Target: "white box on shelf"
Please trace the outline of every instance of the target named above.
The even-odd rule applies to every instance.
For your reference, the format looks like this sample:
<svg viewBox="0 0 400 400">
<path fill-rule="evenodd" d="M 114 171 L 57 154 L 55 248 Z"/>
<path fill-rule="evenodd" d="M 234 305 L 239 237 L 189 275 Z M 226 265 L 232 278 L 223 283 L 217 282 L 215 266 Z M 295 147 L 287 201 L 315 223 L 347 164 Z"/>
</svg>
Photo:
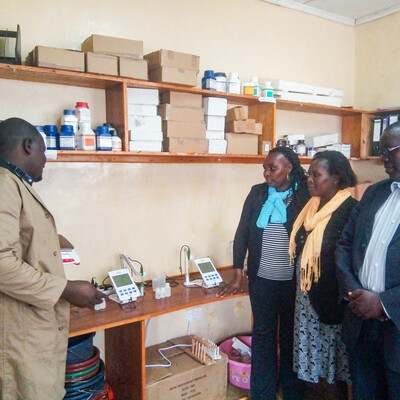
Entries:
<svg viewBox="0 0 400 400">
<path fill-rule="evenodd" d="M 308 136 L 305 138 L 306 146 L 309 147 L 321 147 L 330 145 L 335 144 L 340 142 L 340 138 L 338 133 L 330 133 L 328 134 L 324 134 L 312 136 Z"/>
<path fill-rule="evenodd" d="M 152 89 L 132 88 L 127 88 L 127 96 L 128 104 L 144 104 L 159 105 L 159 89 Z"/>
<path fill-rule="evenodd" d="M 226 140 L 216 139 L 211 139 L 210 141 L 209 139 L 208 153 L 213 154 L 226 154 L 227 146 L 227 142 Z"/>
<path fill-rule="evenodd" d="M 162 141 L 130 141 L 129 144 L 129 151 L 142 151 L 157 152 L 161 152 L 162 150 Z"/>
<path fill-rule="evenodd" d="M 296 82 L 281 80 L 277 80 L 273 79 L 271 82 L 272 86 L 275 90 L 279 90 L 287 92 L 293 92 L 310 94 L 317 95 L 330 96 L 339 97 L 343 97 L 344 91 L 336 89 L 317 86 Z"/>
<path fill-rule="evenodd" d="M 225 139 L 225 134 L 224 130 L 206 130 L 206 139 L 218 139 L 222 140 Z"/>
<path fill-rule="evenodd" d="M 162 131 L 162 121 L 160 116 L 140 116 L 128 115 L 128 129 L 132 131 Z"/>
<path fill-rule="evenodd" d="M 335 150 L 340 152 L 349 159 L 351 156 L 351 144 L 339 143 L 331 145 L 330 145 L 325 148 L 328 150 Z"/>
<path fill-rule="evenodd" d="M 163 139 L 163 135 L 162 131 L 129 131 L 130 136 L 130 140 L 135 141 L 162 141 Z"/>
<path fill-rule="evenodd" d="M 157 116 L 157 105 L 141 104 L 128 104 L 128 115 L 145 116 Z"/>
<path fill-rule="evenodd" d="M 206 129 L 212 131 L 220 131 L 225 129 L 225 118 L 224 116 L 212 115 L 205 115 Z"/>
<path fill-rule="evenodd" d="M 206 115 L 222 116 L 225 117 L 227 113 L 227 99 L 223 98 L 215 97 L 207 97 L 203 98 L 203 106 Z"/>
</svg>

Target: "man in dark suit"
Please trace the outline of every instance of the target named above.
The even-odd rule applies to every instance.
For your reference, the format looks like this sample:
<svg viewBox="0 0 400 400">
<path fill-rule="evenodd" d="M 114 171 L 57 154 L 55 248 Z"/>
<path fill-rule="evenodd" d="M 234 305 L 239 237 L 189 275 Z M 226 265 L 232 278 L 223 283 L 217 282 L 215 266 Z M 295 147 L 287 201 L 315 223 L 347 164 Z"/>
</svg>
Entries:
<svg viewBox="0 0 400 400">
<path fill-rule="evenodd" d="M 385 130 L 380 141 L 380 155 L 389 178 L 373 185 L 368 188 L 359 204 L 354 209 L 350 220 L 344 230 L 335 255 L 341 295 L 348 303 L 343 322 L 343 339 L 348 347 L 353 387 L 353 400 L 369 400 L 400 399 L 400 184 L 400 122 L 396 122 Z"/>
</svg>

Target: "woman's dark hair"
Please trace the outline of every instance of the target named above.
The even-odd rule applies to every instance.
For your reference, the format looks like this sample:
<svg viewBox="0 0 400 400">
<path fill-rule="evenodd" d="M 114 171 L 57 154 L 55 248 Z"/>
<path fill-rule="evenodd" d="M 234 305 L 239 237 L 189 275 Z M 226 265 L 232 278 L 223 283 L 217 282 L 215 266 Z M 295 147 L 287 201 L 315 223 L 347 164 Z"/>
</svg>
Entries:
<svg viewBox="0 0 400 400">
<path fill-rule="evenodd" d="M 315 160 L 325 160 L 326 162 L 327 168 L 329 175 L 337 175 L 339 178 L 338 189 L 344 189 L 348 187 L 352 187 L 356 185 L 357 181 L 356 175 L 352 169 L 348 160 L 341 152 L 335 151 L 331 151 L 327 150 L 322 152 L 317 152 L 313 158 Z"/>
<path fill-rule="evenodd" d="M 305 170 L 301 166 L 300 161 L 298 156 L 293 150 L 288 147 L 279 146 L 270 150 L 269 154 L 282 154 L 292 165 L 292 171 L 290 172 L 290 176 L 293 190 L 295 191 L 296 187 L 302 182 L 306 180 L 306 174 Z"/>
</svg>

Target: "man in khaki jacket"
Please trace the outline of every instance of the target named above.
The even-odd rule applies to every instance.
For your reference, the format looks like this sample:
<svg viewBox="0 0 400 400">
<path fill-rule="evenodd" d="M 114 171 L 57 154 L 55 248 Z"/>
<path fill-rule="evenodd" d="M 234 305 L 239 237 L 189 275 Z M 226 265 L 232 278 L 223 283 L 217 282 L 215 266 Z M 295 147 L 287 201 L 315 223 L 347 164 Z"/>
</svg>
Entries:
<svg viewBox="0 0 400 400">
<path fill-rule="evenodd" d="M 55 222 L 50 212 L 32 187 L 33 182 L 42 180 L 42 172 L 46 161 L 44 141 L 34 126 L 19 118 L 11 118 L 0 123 L 0 400 L 60 400 L 65 396 L 64 385 L 70 303 L 82 307 L 90 307 L 101 302 L 102 294 L 87 281 L 67 281 L 64 274 Z"/>
</svg>

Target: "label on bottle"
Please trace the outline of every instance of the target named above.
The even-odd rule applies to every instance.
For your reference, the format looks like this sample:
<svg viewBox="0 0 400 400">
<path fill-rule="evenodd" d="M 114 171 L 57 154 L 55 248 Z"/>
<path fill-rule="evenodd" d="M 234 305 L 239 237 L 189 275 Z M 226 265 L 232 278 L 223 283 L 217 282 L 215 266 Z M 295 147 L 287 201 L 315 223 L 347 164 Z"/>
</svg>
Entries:
<svg viewBox="0 0 400 400">
<path fill-rule="evenodd" d="M 240 87 L 241 87 L 239 82 L 228 82 L 228 92 L 234 94 L 240 94 Z"/>
<path fill-rule="evenodd" d="M 47 136 L 46 141 L 47 145 L 47 149 L 56 149 L 56 137 L 54 136 Z"/>
<path fill-rule="evenodd" d="M 84 135 L 82 136 L 83 142 L 83 146 L 86 147 L 95 147 L 95 137 L 93 136 L 88 136 Z"/>
<path fill-rule="evenodd" d="M 60 136 L 60 149 L 74 149 L 75 147 L 75 140 L 74 136 Z"/>
<path fill-rule="evenodd" d="M 112 150 L 117 151 L 121 151 L 122 149 L 122 143 L 121 139 L 117 136 L 113 136 L 112 139 Z"/>
<path fill-rule="evenodd" d="M 76 108 L 76 116 L 77 118 L 79 123 L 87 122 L 90 123 L 91 121 L 90 114 L 90 110 L 86 108 Z"/>
<path fill-rule="evenodd" d="M 112 148 L 112 142 L 111 137 L 106 137 L 98 136 L 97 139 L 97 146 L 98 150 L 111 150 Z"/>
</svg>

